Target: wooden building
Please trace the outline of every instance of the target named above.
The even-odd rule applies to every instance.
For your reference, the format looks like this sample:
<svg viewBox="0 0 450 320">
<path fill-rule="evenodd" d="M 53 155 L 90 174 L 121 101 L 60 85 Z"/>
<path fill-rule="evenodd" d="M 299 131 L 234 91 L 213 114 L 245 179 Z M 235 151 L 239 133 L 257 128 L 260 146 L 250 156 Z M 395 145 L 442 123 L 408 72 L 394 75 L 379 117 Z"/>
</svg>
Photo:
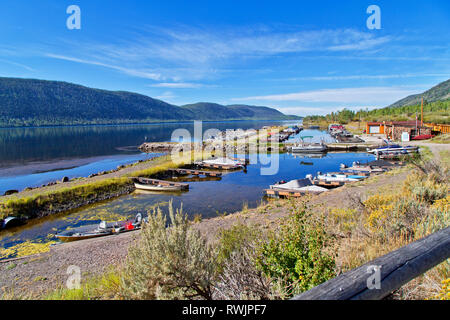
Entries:
<svg viewBox="0 0 450 320">
<path fill-rule="evenodd" d="M 402 133 L 407 132 L 411 138 L 421 135 L 431 135 L 433 132 L 433 127 L 425 125 L 422 127 L 420 121 L 395 121 L 373 122 L 368 122 L 366 126 L 366 134 L 384 134 L 388 138 L 392 140 L 401 140 Z"/>
</svg>

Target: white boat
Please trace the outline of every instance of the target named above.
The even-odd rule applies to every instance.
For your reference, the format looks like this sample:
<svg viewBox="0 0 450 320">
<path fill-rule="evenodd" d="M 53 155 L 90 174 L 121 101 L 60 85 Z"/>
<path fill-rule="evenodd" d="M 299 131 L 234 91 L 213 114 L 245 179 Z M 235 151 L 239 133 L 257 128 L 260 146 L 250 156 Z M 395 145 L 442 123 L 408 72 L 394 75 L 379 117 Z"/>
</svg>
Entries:
<svg viewBox="0 0 450 320">
<path fill-rule="evenodd" d="M 182 186 L 168 186 L 157 184 L 159 185 L 153 184 L 146 184 L 134 183 L 136 189 L 151 191 L 178 191 L 183 190 Z"/>
<path fill-rule="evenodd" d="M 355 175 L 337 174 L 331 174 L 329 173 L 325 174 L 321 174 L 320 171 L 317 175 L 317 179 L 329 182 L 350 182 L 359 181 L 366 178 L 366 176 Z"/>
<path fill-rule="evenodd" d="M 296 144 L 290 148 L 290 151 L 294 153 L 319 153 L 326 152 L 328 148 L 327 147 L 322 141 L 319 143 L 305 143 L 304 140 L 306 138 L 313 138 L 310 136 L 306 137 L 300 137 L 302 140 L 302 142 Z"/>
<path fill-rule="evenodd" d="M 418 152 L 419 147 L 417 146 L 403 146 L 396 144 L 391 144 L 387 141 L 385 141 L 387 145 L 372 149 L 368 149 L 367 152 L 372 153 L 376 155 L 385 154 L 399 154 L 414 153 Z"/>
<path fill-rule="evenodd" d="M 245 161 L 235 160 L 223 157 L 219 157 L 221 158 L 214 158 L 212 159 L 195 162 L 196 165 L 208 167 L 213 167 L 217 168 L 230 169 L 244 168 L 247 166 L 246 165 Z"/>
<path fill-rule="evenodd" d="M 307 179 L 302 179 L 292 180 L 288 182 L 284 182 L 284 181 L 278 183 L 270 186 L 270 189 L 274 189 L 275 190 L 279 189 L 296 191 L 308 193 L 319 193 L 328 191 L 328 189 L 318 186 L 313 185 L 310 179 L 306 178 Z"/>
</svg>

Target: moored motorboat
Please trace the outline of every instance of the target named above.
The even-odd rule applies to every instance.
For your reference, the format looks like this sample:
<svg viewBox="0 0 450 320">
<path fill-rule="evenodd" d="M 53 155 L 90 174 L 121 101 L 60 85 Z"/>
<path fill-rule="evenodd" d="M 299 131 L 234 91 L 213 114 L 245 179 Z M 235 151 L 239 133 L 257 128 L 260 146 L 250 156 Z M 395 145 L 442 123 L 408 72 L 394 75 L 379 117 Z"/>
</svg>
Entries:
<svg viewBox="0 0 450 320">
<path fill-rule="evenodd" d="M 327 147 L 322 141 L 319 143 L 305 143 L 304 140 L 306 138 L 313 138 L 310 136 L 307 136 L 299 138 L 303 140 L 301 141 L 303 142 L 295 144 L 288 149 L 293 153 L 321 153 L 326 152 L 328 148 Z"/>
<path fill-rule="evenodd" d="M 246 168 L 247 162 L 244 158 L 244 161 L 243 161 L 239 159 L 232 159 L 224 157 L 219 157 L 221 158 L 214 158 L 206 160 L 195 162 L 194 164 L 200 167 L 211 168 L 226 170 L 239 169 Z"/>
<path fill-rule="evenodd" d="M 417 146 L 403 146 L 395 144 L 387 144 L 386 146 L 382 146 L 377 148 L 367 150 L 368 153 L 372 153 L 376 155 L 385 154 L 399 154 L 414 153 L 418 152 L 419 147 Z"/>
<path fill-rule="evenodd" d="M 270 189 L 275 189 L 288 190 L 295 191 L 307 193 L 319 193 L 323 192 L 328 191 L 328 189 L 313 185 L 310 179 L 306 178 L 304 179 L 298 179 L 292 180 L 288 182 L 284 181 L 281 181 L 275 184 L 270 186 Z"/>
</svg>

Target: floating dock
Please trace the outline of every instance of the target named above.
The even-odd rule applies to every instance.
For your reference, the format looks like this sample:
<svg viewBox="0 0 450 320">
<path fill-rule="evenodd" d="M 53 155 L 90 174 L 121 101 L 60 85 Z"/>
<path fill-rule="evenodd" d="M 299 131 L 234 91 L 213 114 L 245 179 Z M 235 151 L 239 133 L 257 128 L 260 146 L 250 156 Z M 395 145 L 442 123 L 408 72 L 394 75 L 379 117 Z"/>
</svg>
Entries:
<svg viewBox="0 0 450 320">
<path fill-rule="evenodd" d="M 336 188 L 345 185 L 346 182 L 340 181 L 333 181 L 319 180 L 315 179 L 317 180 L 312 180 L 312 184 L 314 185 L 323 187 L 328 188 Z"/>
<path fill-rule="evenodd" d="M 233 164 L 228 165 L 224 164 L 216 164 L 203 163 L 199 164 L 196 164 L 198 167 L 215 169 L 224 170 L 236 170 L 243 169 L 243 167 L 241 166 L 237 166 Z"/>
<path fill-rule="evenodd" d="M 194 175 L 199 176 L 201 175 L 209 177 L 221 177 L 223 173 L 222 172 L 214 171 L 206 171 L 191 169 L 180 169 L 170 168 L 172 169 L 168 169 L 168 171 L 175 172 L 182 175 Z"/>
<path fill-rule="evenodd" d="M 307 194 L 318 194 L 316 193 L 306 191 L 302 191 L 287 189 L 266 189 L 264 190 L 263 191 L 264 195 L 270 197 L 278 197 L 282 198 L 286 197 L 300 197 Z"/>
</svg>

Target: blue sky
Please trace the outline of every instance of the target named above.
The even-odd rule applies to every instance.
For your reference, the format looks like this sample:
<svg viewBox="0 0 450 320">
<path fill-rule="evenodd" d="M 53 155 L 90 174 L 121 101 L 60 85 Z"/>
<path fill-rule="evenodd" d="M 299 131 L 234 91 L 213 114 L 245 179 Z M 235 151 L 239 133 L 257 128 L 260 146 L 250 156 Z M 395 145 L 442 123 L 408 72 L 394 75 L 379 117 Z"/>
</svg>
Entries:
<svg viewBox="0 0 450 320">
<path fill-rule="evenodd" d="M 17 0 L 0 2 L 0 76 L 66 81 L 96 88 L 137 92 L 178 105 L 203 101 L 231 104 L 264 105 L 274 107 L 285 113 L 298 115 L 323 114 L 346 107 L 352 109 L 382 107 L 410 94 L 423 92 L 438 83 L 450 78 L 450 1 L 281 1 L 140 1 L 75 1 L 35 1 Z M 81 10 L 81 30 L 69 30 L 66 26 L 67 15 L 66 10 L 69 5 L 78 5 Z M 368 7 L 374 4 L 381 8 L 381 29 L 369 30 L 366 24 Z"/>
</svg>

